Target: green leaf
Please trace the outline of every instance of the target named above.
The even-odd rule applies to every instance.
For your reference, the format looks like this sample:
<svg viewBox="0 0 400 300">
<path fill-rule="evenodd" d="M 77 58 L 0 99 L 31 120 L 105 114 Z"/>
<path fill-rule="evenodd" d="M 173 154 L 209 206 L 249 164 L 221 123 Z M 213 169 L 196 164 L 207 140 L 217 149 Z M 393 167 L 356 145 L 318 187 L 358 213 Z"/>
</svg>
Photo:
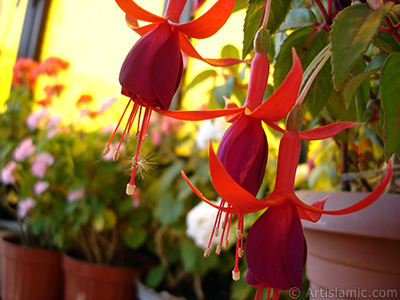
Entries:
<svg viewBox="0 0 400 300">
<path fill-rule="evenodd" d="M 246 14 L 244 26 L 244 35 L 242 55 L 243 60 L 252 50 L 254 38 L 257 31 L 261 26 L 263 18 L 265 0 L 249 0 L 249 5 Z M 267 28 L 270 32 L 271 35 L 275 33 L 285 19 L 291 7 L 292 0 L 274 0 L 271 5 L 271 9 L 268 21 Z"/>
<path fill-rule="evenodd" d="M 359 74 L 351 79 L 347 84 L 345 88 L 344 87 L 343 96 L 344 98 L 346 103 L 350 102 L 357 90 L 361 85 L 364 82 L 368 79 L 369 79 L 371 75 L 376 73 L 379 69 L 373 69 L 371 71 Z"/>
<path fill-rule="evenodd" d="M 391 34 L 384 32 L 379 32 L 379 33 L 375 38 L 374 37 L 373 44 L 381 50 L 389 54 L 390 54 L 394 52 L 400 52 L 400 46 L 399 44 L 394 38 Z"/>
<path fill-rule="evenodd" d="M 400 53 L 393 53 L 388 57 L 382 70 L 380 85 L 380 89 L 382 100 L 382 104 L 384 115 L 384 129 L 385 151 L 385 158 L 387 162 L 390 159 L 393 153 L 400 155 L 400 96 L 399 98 L 400 90 Z"/>
<path fill-rule="evenodd" d="M 147 234 L 145 230 L 141 228 L 136 228 L 133 230 L 124 232 L 123 235 L 124 240 L 128 247 L 135 249 L 139 248 L 145 241 L 147 236 Z"/>
<path fill-rule="evenodd" d="M 279 29 L 283 31 L 295 29 L 303 27 L 313 26 L 316 20 L 316 18 L 314 14 L 311 10 L 304 8 L 301 8 L 297 9 L 292 9 L 287 16 L 284 23 L 283 22 Z"/>
<path fill-rule="evenodd" d="M 370 10 L 368 3 L 350 6 L 343 10 L 338 14 L 332 27 L 331 35 L 332 53 L 332 59 L 334 82 L 335 88 L 339 89 L 345 80 L 346 76 L 354 65 L 368 49 L 370 43 L 379 29 L 384 18 L 394 3 L 388 2 L 382 6 L 379 10 Z"/>
<path fill-rule="evenodd" d="M 160 264 L 160 265 L 157 266 L 149 270 L 146 276 L 146 285 L 152 288 L 154 288 L 158 287 L 161 283 L 165 276 L 166 270 L 164 266 Z"/>
<path fill-rule="evenodd" d="M 312 116 L 313 117 L 317 116 L 325 105 L 328 100 L 333 87 L 331 77 L 331 64 L 327 61 L 316 77 L 313 84 L 308 92 L 304 101 L 305 106 Z M 319 63 L 314 66 L 312 65 L 316 63 L 314 60 L 315 57 L 322 58 L 325 56 L 320 54 L 325 54 L 328 48 L 328 34 L 322 30 L 318 30 L 313 36 L 305 52 L 304 51 L 302 62 L 304 67 L 308 66 L 312 66 L 313 71 Z M 308 68 L 307 68 L 305 73 L 309 73 Z"/>
<path fill-rule="evenodd" d="M 331 94 L 326 104 L 326 111 L 327 109 L 329 115 L 325 116 L 330 122 L 343 121 L 356 121 L 356 117 L 351 114 L 347 109 L 343 99 L 341 99 L 339 94 L 336 90 L 332 90 Z"/>
<path fill-rule="evenodd" d="M 248 8 L 246 14 L 244 25 L 244 37 L 243 41 L 242 60 L 250 53 L 254 46 L 253 43 L 256 32 L 261 27 L 264 9 L 264 5 L 265 1 L 263 0 L 249 0 Z"/>
<path fill-rule="evenodd" d="M 290 69 L 292 65 L 292 47 L 296 48 L 298 55 L 305 44 L 306 44 L 310 36 L 314 30 L 311 26 L 298 29 L 288 36 L 282 44 L 279 52 L 276 57 L 275 61 L 274 72 L 274 88 L 277 89 L 280 85 L 286 76 Z"/>
<path fill-rule="evenodd" d="M 215 268 L 218 263 L 218 257 L 215 255 L 210 255 L 210 257 L 204 258 L 203 254 L 203 250 L 197 247 L 192 240 L 186 238 L 182 242 L 181 251 L 182 249 L 182 258 L 185 269 L 186 269 L 196 274 L 200 275 L 206 273 L 210 268 Z"/>
<path fill-rule="evenodd" d="M 185 202 L 179 199 L 169 191 L 168 191 L 159 196 L 159 201 L 155 210 L 155 214 L 157 219 L 163 224 L 170 224 L 176 222 L 184 210 L 185 206 Z"/>
<path fill-rule="evenodd" d="M 187 86 L 185 90 L 185 92 L 195 87 L 199 84 L 210 78 L 214 78 L 217 76 L 217 72 L 214 70 L 205 70 L 197 75 Z"/>
</svg>

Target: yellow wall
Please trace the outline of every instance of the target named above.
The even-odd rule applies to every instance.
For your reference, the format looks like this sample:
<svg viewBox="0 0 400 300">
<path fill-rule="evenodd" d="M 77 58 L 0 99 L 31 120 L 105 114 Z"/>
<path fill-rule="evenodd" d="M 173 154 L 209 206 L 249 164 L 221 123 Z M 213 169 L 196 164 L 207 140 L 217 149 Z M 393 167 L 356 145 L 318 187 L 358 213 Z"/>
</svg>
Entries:
<svg viewBox="0 0 400 300">
<path fill-rule="evenodd" d="M 76 101 L 81 94 L 92 94 L 96 102 L 92 108 L 99 108 L 102 102 L 114 97 L 118 97 L 121 108 L 126 102 L 126 98 L 120 95 L 120 85 L 118 81 L 119 71 L 123 61 L 133 45 L 140 37 L 126 26 L 124 14 L 113 0 L 52 0 L 45 31 L 41 56 L 42 61 L 51 56 L 57 56 L 69 62 L 71 67 L 65 74 L 61 74 L 59 82 L 66 85 L 66 89 L 61 100 L 53 102 L 53 112 L 58 115 L 62 115 L 64 123 L 74 122 L 78 117 L 73 108 Z M 244 11 L 232 15 L 223 29 L 214 36 L 208 39 L 193 42 L 200 54 L 206 57 L 218 58 L 223 46 L 228 43 L 235 44 L 240 50 L 243 36 L 242 32 L 244 16 Z M 165 0 L 136 0 L 138 4 L 156 14 L 161 15 Z M 201 61 L 191 60 L 187 79 L 190 80 L 200 71 L 211 67 Z M 208 99 L 203 89 L 192 90 L 191 101 L 196 106 Z M 43 87 L 49 82 L 42 79 L 37 83 L 36 94 L 37 101 L 44 98 Z M 206 3 L 199 13 L 204 13 L 216 0 L 211 0 Z M 16 60 L 9 61 L 7 74 L 9 83 L 11 79 L 10 69 Z M 118 115 L 122 109 L 117 109 L 114 118 Z M 17 33 L 12 37 L 18 37 Z M 25 5 L 28 0 L 24 0 Z"/>
<path fill-rule="evenodd" d="M 124 14 L 114 1 L 84 0 L 53 0 L 50 8 L 48 21 L 45 33 L 41 61 L 54 55 L 70 62 L 70 69 L 65 75 L 61 77 L 62 81 L 67 87 L 61 100 L 54 104 L 54 113 L 63 115 L 65 122 L 75 121 L 76 117 L 68 107 L 73 105 L 82 93 L 92 94 L 97 103 L 96 108 L 100 107 L 102 102 L 114 97 L 120 97 L 120 86 L 118 81 L 119 71 L 125 57 L 134 43 L 138 40 L 139 36 L 127 27 Z M 142 6 L 158 14 L 162 13 L 162 0 L 143 1 L 136 1 Z M 41 98 L 40 93 L 44 84 L 39 82 L 37 91 L 39 100 Z"/>
<path fill-rule="evenodd" d="M 12 81 L 12 69 L 15 63 L 17 55 L 20 38 L 22 30 L 25 13 L 28 0 L 21 0 L 17 7 L 18 0 L 10 0 L 6 1 L 0 1 L 0 110 L 5 101 L 8 97 Z"/>
</svg>

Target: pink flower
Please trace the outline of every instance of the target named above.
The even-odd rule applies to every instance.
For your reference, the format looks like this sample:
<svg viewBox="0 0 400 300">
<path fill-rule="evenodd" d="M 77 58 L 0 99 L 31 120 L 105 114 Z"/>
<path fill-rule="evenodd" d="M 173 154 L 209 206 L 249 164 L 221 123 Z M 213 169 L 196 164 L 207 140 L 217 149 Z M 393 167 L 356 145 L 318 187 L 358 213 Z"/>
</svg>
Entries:
<svg viewBox="0 0 400 300">
<path fill-rule="evenodd" d="M 34 199 L 30 197 L 29 197 L 24 200 L 20 201 L 18 205 L 18 212 L 17 214 L 20 219 L 25 218 L 25 217 L 29 211 L 35 207 L 36 203 Z"/>
<path fill-rule="evenodd" d="M 26 124 L 30 130 L 32 130 L 36 129 L 41 119 L 42 120 L 48 113 L 49 112 L 45 109 L 42 109 L 40 112 L 34 113 L 29 114 L 26 120 Z"/>
<path fill-rule="evenodd" d="M 72 191 L 68 193 L 67 198 L 68 202 L 72 202 L 80 200 L 84 198 L 84 190 L 82 187 L 81 189 L 75 190 Z"/>
<path fill-rule="evenodd" d="M 26 138 L 28 139 L 25 139 L 18 145 L 13 154 L 15 160 L 19 162 L 20 162 L 24 161 L 27 157 L 31 156 L 36 150 L 36 147 L 33 143 L 31 138 Z"/>
<path fill-rule="evenodd" d="M 41 194 L 46 190 L 47 190 L 50 185 L 48 181 L 38 181 L 34 186 L 34 192 L 36 195 L 40 195 Z"/>
<path fill-rule="evenodd" d="M 110 98 L 110 99 L 104 102 L 101 107 L 99 111 L 97 112 L 100 114 L 104 113 L 104 112 L 112 106 L 117 99 L 115 98 Z"/>
<path fill-rule="evenodd" d="M 32 165 L 31 168 L 32 173 L 37 177 L 41 179 L 44 177 L 46 171 L 48 166 L 51 166 L 54 162 L 54 158 L 51 154 L 47 152 L 45 152 L 38 154 L 35 158 L 35 160 Z"/>
<path fill-rule="evenodd" d="M 13 175 L 13 174 L 16 169 L 17 165 L 15 161 L 11 161 L 2 169 L 1 174 L 1 182 L 6 185 L 8 184 L 10 185 L 15 183 L 15 178 Z"/>
</svg>

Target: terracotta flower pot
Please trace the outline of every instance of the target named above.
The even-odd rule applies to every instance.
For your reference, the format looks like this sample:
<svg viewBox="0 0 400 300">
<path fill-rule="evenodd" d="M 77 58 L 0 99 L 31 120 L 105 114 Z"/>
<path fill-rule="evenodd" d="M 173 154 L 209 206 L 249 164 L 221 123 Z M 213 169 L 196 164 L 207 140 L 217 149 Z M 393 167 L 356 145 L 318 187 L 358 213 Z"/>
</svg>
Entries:
<svg viewBox="0 0 400 300">
<path fill-rule="evenodd" d="M 319 222 L 315 223 L 303 221 L 304 231 L 308 247 L 308 253 L 306 269 L 307 276 L 310 281 L 310 289 L 308 293 L 310 300 L 317 299 L 348 299 L 352 298 L 361 299 L 369 298 L 390 299 L 400 299 L 400 261 L 399 257 L 400 241 L 400 194 L 384 194 L 375 202 L 367 208 L 352 214 L 340 216 L 323 215 Z M 365 197 L 368 193 L 338 192 L 331 194 L 325 206 L 325 210 L 335 210 L 349 206 Z M 297 195 L 306 202 L 310 204 L 326 196 L 327 192 L 298 191 Z"/>
<path fill-rule="evenodd" d="M 63 259 L 64 279 L 65 286 L 64 300 L 75 300 L 79 299 L 90 300 L 137 300 L 136 278 L 138 271 L 133 268 L 108 266 L 86 262 L 86 261 L 79 260 L 64 254 Z"/>
<path fill-rule="evenodd" d="M 1 282 L 1 300 L 55 300 L 62 299 L 63 293 L 62 253 L 54 250 L 47 250 L 23 246 L 17 243 L 18 239 L 5 238 L 1 242 L 1 271 L 2 275 Z"/>
</svg>

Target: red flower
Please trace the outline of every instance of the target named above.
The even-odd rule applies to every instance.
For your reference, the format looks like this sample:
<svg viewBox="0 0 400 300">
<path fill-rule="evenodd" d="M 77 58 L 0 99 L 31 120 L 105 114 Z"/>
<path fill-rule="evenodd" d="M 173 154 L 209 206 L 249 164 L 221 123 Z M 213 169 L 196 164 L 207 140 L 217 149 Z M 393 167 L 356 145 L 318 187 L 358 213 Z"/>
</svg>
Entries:
<svg viewBox="0 0 400 300">
<path fill-rule="evenodd" d="M 164 16 L 157 16 L 143 9 L 131 0 L 116 0 L 117 4 L 126 14 L 126 20 L 131 29 L 142 36 L 129 52 L 122 66 L 119 79 L 122 87 L 122 93 L 130 99 L 109 143 L 103 153 L 107 154 L 112 139 L 132 100 L 133 106 L 122 138 L 113 159 L 118 159 L 118 151 L 123 139 L 127 140 L 135 117 L 139 118 L 136 136 L 138 140 L 137 149 L 132 164 L 132 172 L 131 179 L 127 187 L 127 194 L 133 194 L 135 187 L 135 176 L 138 166 L 141 145 L 146 136 L 152 110 L 164 114 L 169 108 L 173 97 L 180 83 L 183 68 L 182 51 L 190 56 L 208 63 L 214 66 L 226 66 L 238 63 L 243 61 L 228 58 L 218 59 L 205 59 L 195 50 L 189 41 L 188 36 L 200 39 L 209 37 L 217 32 L 225 23 L 231 14 L 235 0 L 219 0 L 203 15 L 197 19 L 186 23 L 179 23 L 179 19 L 187 0 L 169 0 Z M 222 116 L 230 112 L 219 111 L 211 114 L 194 112 L 186 114 L 170 112 L 166 115 L 185 120 L 196 120 L 218 116 Z M 140 27 L 138 25 L 138 20 L 150 22 L 150 24 Z"/>
<path fill-rule="evenodd" d="M 301 140 L 316 140 L 331 137 L 346 129 L 361 124 L 350 122 L 341 122 L 306 131 L 300 132 L 303 117 L 301 107 L 295 106 L 289 114 L 287 120 L 286 131 L 271 123 L 283 117 L 282 113 L 287 114 L 287 102 L 292 107 L 297 96 L 300 84 L 287 86 L 286 81 L 295 75 L 288 75 L 281 87 L 268 100 L 245 116 L 249 118 L 261 119 L 277 130 L 284 133 L 280 143 L 275 187 L 270 195 L 261 200 L 255 197 L 259 177 L 253 176 L 253 186 L 244 187 L 235 175 L 240 174 L 240 168 L 232 173 L 227 168 L 227 163 L 223 155 L 215 154 L 211 144 L 209 161 L 211 178 L 214 187 L 223 200 L 223 204 L 218 206 L 206 199 L 191 183 L 183 173 L 185 179 L 200 199 L 220 210 L 216 218 L 221 217 L 223 211 L 228 215 L 237 214 L 239 218 L 239 230 L 243 224 L 243 214 L 259 211 L 268 207 L 267 211 L 253 225 L 248 234 L 246 245 L 246 255 L 248 267 L 246 282 L 258 288 L 257 297 L 261 297 L 262 289 L 289 289 L 293 287 L 301 288 L 302 271 L 305 264 L 306 246 L 301 228 L 300 218 L 314 222 L 318 221 L 322 213 L 335 215 L 351 213 L 359 210 L 371 204 L 381 195 L 389 181 L 392 173 L 391 165 L 389 164 L 387 174 L 380 184 L 367 197 L 350 207 L 335 211 L 326 211 L 322 209 L 328 197 L 324 198 L 310 206 L 301 201 L 294 193 L 294 181 L 301 148 Z M 233 278 L 237 280 L 239 276 L 237 257 L 242 255 L 242 232 L 238 237 L 237 254 Z M 242 150 L 234 150 L 239 153 L 251 145 L 242 138 Z M 255 154 L 248 153 L 244 156 L 251 161 Z M 228 164 L 234 164 L 238 157 L 234 155 Z M 290 91 L 292 96 L 286 98 L 281 96 Z M 250 139 L 252 145 L 260 140 Z M 210 253 L 207 248 L 205 257 Z M 258 162 L 262 165 L 262 161 L 258 158 Z"/>
<path fill-rule="evenodd" d="M 37 76 L 36 71 L 39 65 L 37 62 L 29 58 L 19 58 L 16 62 L 13 68 L 13 79 L 12 83 L 14 87 L 18 87 L 22 84 L 28 86 L 30 90 L 33 90 L 34 88 Z"/>
<path fill-rule="evenodd" d="M 246 257 L 248 268 L 247 282 L 259 288 L 258 294 L 263 288 L 274 289 L 289 289 L 295 286 L 300 289 L 302 272 L 305 260 L 305 245 L 302 232 L 299 228 L 299 218 L 315 222 L 319 220 L 321 214 L 341 215 L 351 213 L 363 209 L 375 201 L 382 194 L 392 175 L 392 167 L 389 163 L 387 174 L 378 186 L 366 197 L 352 206 L 335 211 L 324 211 L 323 207 L 328 196 L 310 206 L 301 201 L 294 193 L 294 180 L 301 148 L 301 139 L 308 140 L 324 139 L 335 135 L 343 130 L 360 124 L 351 122 L 341 122 L 305 131 L 299 133 L 299 122 L 302 118 L 299 112 L 300 107 L 295 107 L 287 120 L 287 130 L 281 140 L 278 157 L 278 163 L 275 187 L 270 195 L 260 200 L 245 190 L 230 177 L 210 146 L 210 169 L 213 185 L 220 196 L 231 206 L 229 213 L 236 214 L 251 213 L 269 207 L 262 217 L 258 219 L 248 233 L 246 245 Z M 192 188 L 200 198 L 217 208 L 222 209 L 213 204 L 203 197 L 200 192 L 191 185 Z"/>
<path fill-rule="evenodd" d="M 284 117 L 295 103 L 301 82 L 302 72 L 300 62 L 295 51 L 293 51 L 293 67 L 278 90 L 262 104 L 268 77 L 269 63 L 266 52 L 257 52 L 252 62 L 248 94 L 242 112 L 231 117 L 233 123 L 224 135 L 218 150 L 217 159 L 231 179 L 244 190 L 254 196 L 258 193 L 264 176 L 268 153 L 268 144 L 261 120 L 274 127 L 273 122 L 278 121 Z M 227 240 L 232 214 L 238 214 L 238 223 L 235 266 L 233 272 L 233 279 L 238 280 L 240 275 L 239 268 L 239 260 L 243 252 L 243 222 L 245 211 L 237 211 L 227 198 L 221 195 L 222 199 L 208 247 L 205 252 L 205 257 L 209 256 L 212 237 L 221 223 L 222 211 L 226 212 L 222 227 L 221 241 L 215 253 L 219 254 L 222 245 L 227 245 Z M 199 192 L 187 179 L 183 173 L 185 178 L 199 196 Z"/>
</svg>

